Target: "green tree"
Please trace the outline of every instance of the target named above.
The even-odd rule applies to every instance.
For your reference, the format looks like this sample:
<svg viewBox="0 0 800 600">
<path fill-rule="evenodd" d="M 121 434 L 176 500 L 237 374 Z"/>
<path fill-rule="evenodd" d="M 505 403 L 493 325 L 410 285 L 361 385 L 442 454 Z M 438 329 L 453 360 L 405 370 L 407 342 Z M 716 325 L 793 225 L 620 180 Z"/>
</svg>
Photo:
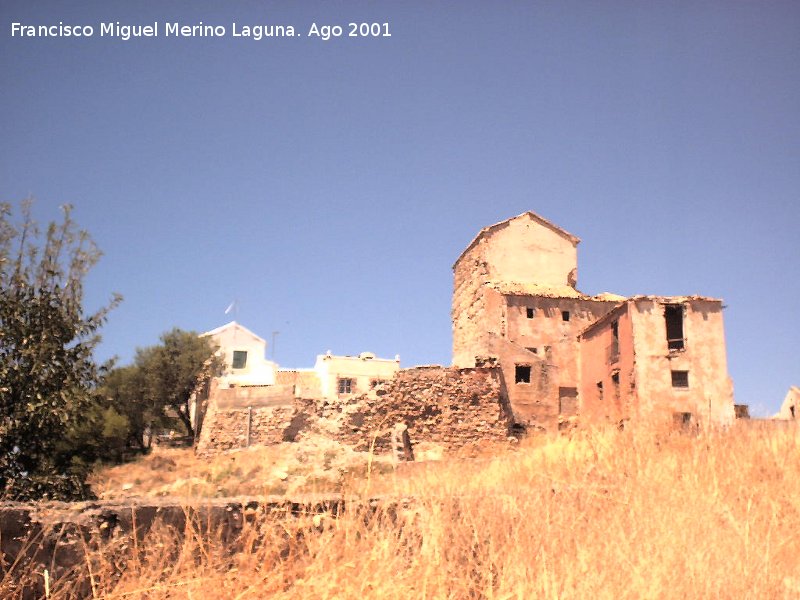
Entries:
<svg viewBox="0 0 800 600">
<path fill-rule="evenodd" d="M 161 344 L 137 351 L 135 362 L 144 376 L 147 398 L 147 404 L 155 410 L 172 409 L 186 430 L 187 437 L 193 438 L 195 433 L 190 419 L 190 401 L 193 393 L 201 384 L 220 369 L 220 361 L 214 354 L 215 350 L 208 338 L 199 337 L 197 333 L 174 328 L 160 337 Z"/>
<path fill-rule="evenodd" d="M 190 415 L 190 403 L 193 393 L 200 388 L 220 370 L 221 360 L 214 355 L 215 349 L 208 339 L 199 337 L 197 333 L 174 328 L 160 336 L 160 344 L 138 349 L 133 364 L 112 370 L 107 376 L 101 392 L 103 396 L 116 413 L 126 418 L 128 425 L 128 447 L 143 451 L 147 449 L 146 432 L 158 428 L 182 426 L 187 436 L 193 438 L 195 434 Z"/>
<path fill-rule="evenodd" d="M 54 498 L 69 499 L 85 497 L 89 492 L 85 482 L 87 469 L 76 469 L 69 452 L 64 451 L 63 439 L 72 422 L 92 409 L 96 389 L 105 368 L 96 364 L 92 352 L 100 340 L 99 331 L 109 312 L 121 299 L 117 296 L 95 313 L 85 314 L 83 307 L 83 279 L 101 255 L 88 233 L 78 230 L 70 215 L 71 206 L 64 206 L 62 221 L 50 223 L 43 236 L 31 216 L 31 200 L 22 202 L 20 222 L 15 222 L 11 205 L 0 203 L 0 488 L 8 499 Z"/>
</svg>

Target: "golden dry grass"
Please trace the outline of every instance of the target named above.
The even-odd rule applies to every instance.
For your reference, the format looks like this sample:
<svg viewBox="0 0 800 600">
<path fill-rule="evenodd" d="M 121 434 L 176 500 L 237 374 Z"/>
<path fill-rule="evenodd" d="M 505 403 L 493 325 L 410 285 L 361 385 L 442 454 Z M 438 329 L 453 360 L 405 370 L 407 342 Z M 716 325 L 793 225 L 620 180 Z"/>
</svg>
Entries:
<svg viewBox="0 0 800 600">
<path fill-rule="evenodd" d="M 334 441 L 317 436 L 305 440 L 303 444 L 284 443 L 268 447 L 256 447 L 206 456 L 196 456 L 192 449 L 154 448 L 150 454 L 130 463 L 100 469 L 89 478 L 92 488 L 101 499 L 119 499 L 168 496 L 187 502 L 202 498 L 299 494 L 310 492 L 342 493 L 347 482 L 364 474 L 369 466 L 376 472 L 392 471 L 392 465 L 389 456 L 375 457 L 363 452 L 355 452 Z"/>
<path fill-rule="evenodd" d="M 536 437 L 492 459 L 451 461 L 403 470 L 394 475 L 352 482 L 351 492 L 362 495 L 382 494 L 413 495 L 414 501 L 403 510 L 350 511 L 339 518 L 264 517 L 247 527 L 236 552 L 208 536 L 157 531 L 138 548 L 107 547 L 93 552 L 82 569 L 88 597 L 214 599 L 306 598 L 657 598 L 800 598 L 800 433 L 794 428 L 758 430 L 744 429 L 694 436 L 644 431 L 578 431 L 567 437 Z M 79 576 L 54 585 L 51 598 L 68 598 Z"/>
</svg>

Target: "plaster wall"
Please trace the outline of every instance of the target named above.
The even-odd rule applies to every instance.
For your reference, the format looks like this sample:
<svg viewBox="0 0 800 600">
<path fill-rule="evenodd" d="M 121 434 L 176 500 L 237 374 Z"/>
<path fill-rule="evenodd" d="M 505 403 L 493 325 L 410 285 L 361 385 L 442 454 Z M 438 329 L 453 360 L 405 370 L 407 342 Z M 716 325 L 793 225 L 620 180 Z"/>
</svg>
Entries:
<svg viewBox="0 0 800 600">
<path fill-rule="evenodd" d="M 734 419 L 732 383 L 728 374 L 721 302 L 717 300 L 672 298 L 638 298 L 630 301 L 630 306 L 634 335 L 634 350 L 636 357 L 635 378 L 639 400 L 637 414 L 643 418 L 656 421 L 671 421 L 676 413 L 691 413 L 694 421 L 703 424 L 730 424 Z M 685 348 L 681 350 L 668 350 L 664 308 L 666 304 L 681 304 L 684 308 L 684 330 Z M 688 387 L 674 387 L 672 381 L 672 371 L 688 371 Z"/>
<path fill-rule="evenodd" d="M 276 366 L 274 362 L 265 359 L 266 342 L 245 328 L 234 322 L 230 326 L 219 329 L 208 335 L 219 350 L 224 359 L 225 370 L 223 375 L 220 379 L 220 386 L 237 385 L 271 385 L 275 383 L 275 374 Z M 234 351 L 247 351 L 247 358 L 244 368 L 234 369 L 233 364 Z"/>
<path fill-rule="evenodd" d="M 579 393 L 581 417 L 587 422 L 612 421 L 616 422 L 629 419 L 637 406 L 635 371 L 635 359 L 632 320 L 627 303 L 596 325 L 580 336 L 580 360 L 581 372 Z M 617 337 L 615 342 L 613 330 L 613 322 L 617 322 Z"/>
<path fill-rule="evenodd" d="M 334 398 L 339 396 L 338 389 L 338 379 L 346 378 L 352 380 L 351 390 L 350 394 L 364 393 L 370 390 L 372 381 L 389 381 L 393 379 L 399 370 L 399 358 L 393 360 L 376 358 L 373 354 L 365 352 L 355 357 L 348 356 L 318 355 L 314 368 L 321 385 L 322 398 Z"/>
<path fill-rule="evenodd" d="M 508 340 L 521 347 L 535 349 L 536 354 L 546 359 L 548 363 L 558 365 L 559 373 L 558 385 L 564 387 L 576 387 L 579 380 L 579 345 L 577 337 L 581 331 L 614 308 L 617 302 L 570 298 L 555 298 L 528 296 L 506 296 L 505 319 Z M 533 318 L 528 318 L 528 308 L 533 310 Z M 564 320 L 565 311 L 569 316 L 569 321 Z"/>
<path fill-rule="evenodd" d="M 489 277 L 494 280 L 504 281 L 533 282 L 544 285 L 566 285 L 575 286 L 577 279 L 577 243 L 551 228 L 540 223 L 528 214 L 524 214 L 509 220 L 486 233 L 478 243 L 486 247 L 485 254 Z"/>
</svg>

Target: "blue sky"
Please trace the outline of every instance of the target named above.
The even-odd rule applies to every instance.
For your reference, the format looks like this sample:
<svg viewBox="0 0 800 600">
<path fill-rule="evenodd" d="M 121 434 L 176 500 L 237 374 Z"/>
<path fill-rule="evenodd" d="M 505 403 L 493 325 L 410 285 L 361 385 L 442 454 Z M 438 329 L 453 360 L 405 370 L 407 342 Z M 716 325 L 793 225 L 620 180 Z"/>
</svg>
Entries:
<svg viewBox="0 0 800 600">
<path fill-rule="evenodd" d="M 588 293 L 702 294 L 724 298 L 729 366 L 738 400 L 761 414 L 775 412 L 790 384 L 799 384 L 800 235 L 800 4 L 793 2 L 404 2 L 0 1 L 0 199 L 14 202 L 32 193 L 40 220 L 58 218 L 57 205 L 74 203 L 76 220 L 92 233 L 105 255 L 87 281 L 87 307 L 97 307 L 116 291 L 126 299 L 110 316 L 99 355 L 129 361 L 137 347 L 156 343 L 160 333 L 174 326 L 201 331 L 226 323 L 225 307 L 238 300 L 238 320 L 270 341 L 277 330 L 275 358 L 283 367 L 312 366 L 316 353 L 373 351 L 382 356 L 400 354 L 403 366 L 451 362 L 451 264 L 480 228 L 531 209 L 580 237 L 578 287 Z M 95 27 L 90 38 L 12 38 L 11 23 L 56 25 L 60 22 Z M 100 22 L 162 24 L 161 37 L 127 40 L 99 36 Z M 292 24 L 299 36 L 256 40 L 231 37 L 232 24 Z M 165 38 L 164 22 L 224 25 L 226 37 Z M 347 22 L 388 22 L 391 38 L 347 38 Z M 327 42 L 306 36 L 312 23 L 344 26 L 345 36 Z"/>
</svg>

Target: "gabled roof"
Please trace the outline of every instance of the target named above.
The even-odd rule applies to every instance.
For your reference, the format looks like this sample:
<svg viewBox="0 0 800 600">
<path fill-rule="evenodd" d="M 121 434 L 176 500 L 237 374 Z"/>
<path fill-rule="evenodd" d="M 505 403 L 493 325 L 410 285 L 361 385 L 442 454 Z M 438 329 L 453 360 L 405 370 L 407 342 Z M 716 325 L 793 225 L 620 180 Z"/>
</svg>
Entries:
<svg viewBox="0 0 800 600">
<path fill-rule="evenodd" d="M 258 341 L 266 344 L 265 340 L 250 330 L 235 321 L 230 322 L 200 335 L 200 337 L 213 336 L 218 335 L 230 329 L 237 329 L 251 336 Z"/>
<path fill-rule="evenodd" d="M 558 234 L 569 241 L 575 246 L 580 242 L 580 238 L 577 237 L 537 214 L 531 211 L 527 211 L 521 214 L 492 225 L 482 228 L 479 232 L 466 248 L 461 253 L 453 265 L 453 269 L 464 255 L 483 237 L 503 227 L 507 226 L 510 222 L 523 217 L 529 217 L 534 221 Z"/>
</svg>

